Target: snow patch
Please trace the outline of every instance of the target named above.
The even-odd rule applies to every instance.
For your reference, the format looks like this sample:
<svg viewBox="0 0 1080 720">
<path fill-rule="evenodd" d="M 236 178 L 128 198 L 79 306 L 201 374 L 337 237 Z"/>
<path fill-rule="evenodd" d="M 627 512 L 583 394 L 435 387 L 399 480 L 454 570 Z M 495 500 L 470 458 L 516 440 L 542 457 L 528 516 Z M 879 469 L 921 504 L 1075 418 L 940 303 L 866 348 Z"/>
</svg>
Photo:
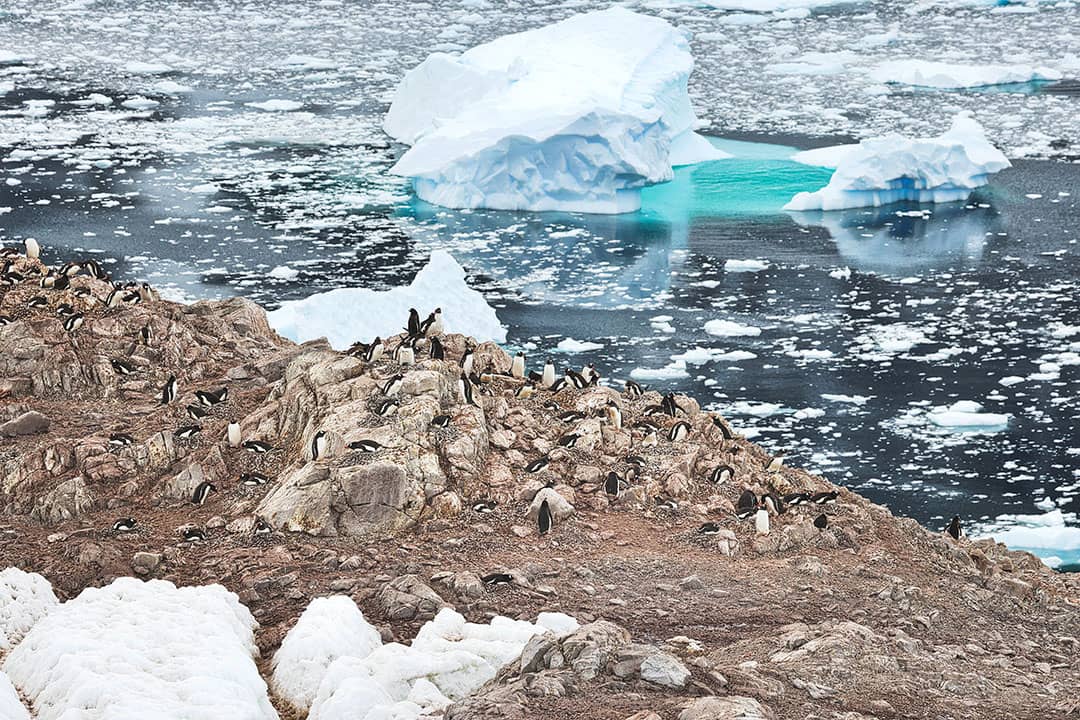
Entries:
<svg viewBox="0 0 1080 720">
<path fill-rule="evenodd" d="M 48 581 L 37 573 L 27 573 L 17 568 L 11 567 L 0 572 L 0 652 L 5 652 L 16 646 L 41 618 L 57 607 L 59 603 Z"/>
<path fill-rule="evenodd" d="M 16 690 L 5 673 L 0 672 L 0 717 L 4 720 L 31 720 L 31 716 L 25 706 L 22 705 Z"/>
</svg>

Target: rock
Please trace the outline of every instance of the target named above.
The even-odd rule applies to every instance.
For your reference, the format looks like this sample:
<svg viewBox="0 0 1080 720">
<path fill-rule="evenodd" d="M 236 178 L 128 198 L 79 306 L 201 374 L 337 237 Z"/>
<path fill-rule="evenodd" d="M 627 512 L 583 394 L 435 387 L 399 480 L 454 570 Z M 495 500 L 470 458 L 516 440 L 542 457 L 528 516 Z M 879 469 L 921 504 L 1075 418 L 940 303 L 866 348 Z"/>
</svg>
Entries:
<svg viewBox="0 0 1080 720">
<path fill-rule="evenodd" d="M 691 673 L 679 659 L 669 653 L 659 652 L 646 657 L 642 662 L 640 668 L 640 675 L 642 679 L 664 687 L 673 688 L 680 688 L 685 686 L 691 678 Z"/>
<path fill-rule="evenodd" d="M 537 493 L 530 506 L 527 516 L 532 526 L 536 527 L 541 505 L 546 500 L 556 523 L 560 523 L 570 518 L 575 512 L 574 506 L 553 488 L 544 488 Z"/>
<path fill-rule="evenodd" d="M 161 565 L 162 559 L 162 555 L 157 553 L 145 552 L 136 552 L 132 559 L 132 567 L 135 573 L 139 575 L 147 575 L 152 573 Z"/>
<path fill-rule="evenodd" d="M 387 620 L 420 620 L 431 619 L 446 603 L 439 595 L 415 575 L 403 575 L 385 584 L 379 592 L 376 599 Z"/>
<path fill-rule="evenodd" d="M 651 711 L 643 710 L 624 719 L 625 720 L 663 720 L 660 715 Z"/>
<path fill-rule="evenodd" d="M 39 497 L 31 513 L 31 517 L 46 524 L 52 524 L 79 517 L 93 508 L 95 504 L 95 499 L 82 476 L 77 476 L 56 486 L 53 490 Z"/>
<path fill-rule="evenodd" d="M 736 696 L 717 697 L 709 696 L 693 700 L 680 714 L 677 720 L 774 720 L 775 716 L 770 709 L 762 705 L 756 700 L 748 697 Z"/>
<path fill-rule="evenodd" d="M 24 413 L 15 418 L 0 425 L 0 437 L 10 437 L 34 435 L 48 433 L 50 426 L 49 418 L 39 412 L 32 410 Z"/>
<path fill-rule="evenodd" d="M 691 575 L 679 581 L 679 587 L 686 590 L 702 590 L 705 586 L 699 577 L 695 575 Z"/>
</svg>

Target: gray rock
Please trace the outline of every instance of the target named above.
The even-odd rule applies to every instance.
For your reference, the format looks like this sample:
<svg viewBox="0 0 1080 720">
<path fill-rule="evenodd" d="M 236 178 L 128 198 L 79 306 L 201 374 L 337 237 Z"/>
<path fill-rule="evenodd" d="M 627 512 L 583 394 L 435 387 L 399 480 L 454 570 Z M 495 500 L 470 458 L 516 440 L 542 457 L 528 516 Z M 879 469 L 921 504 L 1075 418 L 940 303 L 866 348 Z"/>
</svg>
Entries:
<svg viewBox="0 0 1080 720">
<path fill-rule="evenodd" d="M 148 575 L 154 572 L 161 565 L 162 559 L 162 555 L 158 553 L 144 552 L 136 552 L 132 559 L 132 567 L 135 573 L 139 575 Z"/>
<path fill-rule="evenodd" d="M 446 604 L 439 595 L 415 575 L 404 575 L 385 584 L 379 592 L 376 599 L 384 614 L 388 620 L 431 619 Z"/>
<path fill-rule="evenodd" d="M 31 410 L 22 414 L 11 420 L 0 425 L 0 436 L 7 437 L 34 435 L 48 433 L 50 426 L 49 418 L 39 412 Z"/>
<path fill-rule="evenodd" d="M 668 653 L 658 652 L 647 657 L 641 662 L 640 673 L 642 679 L 664 687 L 675 688 L 684 687 L 690 680 L 691 674 L 684 664 L 676 657 Z"/>
<path fill-rule="evenodd" d="M 678 720 L 774 720 L 775 716 L 769 708 L 761 705 L 758 701 L 748 697 L 736 696 L 717 697 L 709 696 L 692 701 L 678 716 Z"/>
<path fill-rule="evenodd" d="M 52 490 L 39 497 L 31 513 L 31 517 L 46 524 L 52 524 L 79 517 L 92 509 L 95 504 L 95 498 L 88 488 L 84 479 L 80 475 L 61 483 Z"/>
</svg>

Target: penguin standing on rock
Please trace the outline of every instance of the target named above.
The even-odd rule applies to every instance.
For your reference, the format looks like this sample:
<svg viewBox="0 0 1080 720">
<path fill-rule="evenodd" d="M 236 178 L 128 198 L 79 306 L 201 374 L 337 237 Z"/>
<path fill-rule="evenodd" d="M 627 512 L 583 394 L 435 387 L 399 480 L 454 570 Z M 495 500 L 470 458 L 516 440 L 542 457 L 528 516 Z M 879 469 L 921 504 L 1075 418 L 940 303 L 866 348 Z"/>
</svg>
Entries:
<svg viewBox="0 0 1080 720">
<path fill-rule="evenodd" d="M 551 530 L 554 520 L 548 501 L 544 499 L 541 504 L 538 515 L 538 529 L 540 535 L 545 535 Z"/>
<path fill-rule="evenodd" d="M 685 440 L 690 436 L 691 426 L 686 421 L 679 421 L 672 426 L 668 434 L 668 439 L 673 442 L 680 442 Z"/>
<path fill-rule="evenodd" d="M 625 392 L 632 398 L 640 398 L 644 393 L 644 388 L 638 383 L 632 380 L 627 380 L 625 383 Z"/>
<path fill-rule="evenodd" d="M 443 334 L 442 312 L 441 308 L 436 308 L 420 326 L 420 333 L 422 337 L 434 337 Z"/>
<path fill-rule="evenodd" d="M 757 509 L 758 505 L 758 500 L 754 493 L 749 489 L 745 489 L 740 496 L 736 505 L 736 516 L 740 519 L 746 519 L 753 515 Z"/>
<path fill-rule="evenodd" d="M 430 340 L 429 353 L 432 360 L 445 360 L 445 352 L 442 344 L 438 337 L 432 337 Z"/>
<path fill-rule="evenodd" d="M 377 336 L 368 347 L 364 356 L 365 362 L 370 364 L 375 362 L 381 358 L 384 352 L 384 348 L 381 337 Z"/>
<path fill-rule="evenodd" d="M 614 429 L 622 429 L 623 420 L 622 411 L 619 405 L 613 400 L 608 400 L 605 407 L 606 416 L 609 423 Z"/>
<path fill-rule="evenodd" d="M 161 405 L 167 405 L 173 402 L 176 398 L 178 387 L 177 379 L 174 375 L 170 375 L 161 391 L 160 402 Z"/>
<path fill-rule="evenodd" d="M 40 255 L 40 247 L 38 242 L 33 238 L 29 238 L 24 241 L 26 252 L 26 257 L 29 259 L 39 259 Z"/>
<path fill-rule="evenodd" d="M 763 536 L 769 534 L 769 514 L 767 509 L 762 506 L 757 509 L 755 516 L 755 530 L 757 534 Z"/>
<path fill-rule="evenodd" d="M 610 471 L 605 480 L 604 487 L 605 493 L 612 498 L 618 498 L 621 491 L 622 480 L 616 472 Z"/>
<path fill-rule="evenodd" d="M 555 366 L 552 360 L 548 358 L 545 363 L 543 370 L 541 383 L 544 388 L 550 388 L 556 383 L 556 375 Z"/>
<path fill-rule="evenodd" d="M 216 491 L 216 487 L 211 483 L 207 481 L 204 481 L 197 486 L 194 491 L 192 497 L 192 503 L 200 506 L 204 504 L 212 492 Z"/>
<path fill-rule="evenodd" d="M 816 528 L 822 531 L 828 528 L 828 517 L 824 514 L 820 514 L 814 519 L 813 523 Z"/>
<path fill-rule="evenodd" d="M 227 440 L 230 447 L 235 448 L 239 447 L 242 441 L 241 430 L 239 423 L 233 422 L 229 422 L 227 429 Z"/>
<path fill-rule="evenodd" d="M 422 337 L 421 327 L 421 323 L 418 312 L 415 308 L 410 308 L 408 321 L 406 329 L 410 338 Z"/>
<path fill-rule="evenodd" d="M 478 406 L 474 398 L 473 389 L 473 384 L 467 375 L 463 372 L 460 377 L 459 382 L 459 393 L 462 401 L 469 405 Z"/>
<path fill-rule="evenodd" d="M 463 372 L 466 376 L 472 374 L 473 370 L 474 359 L 473 348 L 466 346 L 460 361 L 460 366 Z"/>
<path fill-rule="evenodd" d="M 511 368 L 511 376 L 520 379 L 524 379 L 525 377 L 526 356 L 522 352 L 518 352 L 513 358 Z"/>
<path fill-rule="evenodd" d="M 320 430 L 315 433 L 311 443 L 311 455 L 313 461 L 317 460 L 325 455 L 327 446 L 327 434 L 324 430 Z"/>
<path fill-rule="evenodd" d="M 956 514 L 952 519 L 946 529 L 947 533 L 955 540 L 959 540 L 962 534 L 962 530 L 961 526 L 960 517 Z"/>
</svg>

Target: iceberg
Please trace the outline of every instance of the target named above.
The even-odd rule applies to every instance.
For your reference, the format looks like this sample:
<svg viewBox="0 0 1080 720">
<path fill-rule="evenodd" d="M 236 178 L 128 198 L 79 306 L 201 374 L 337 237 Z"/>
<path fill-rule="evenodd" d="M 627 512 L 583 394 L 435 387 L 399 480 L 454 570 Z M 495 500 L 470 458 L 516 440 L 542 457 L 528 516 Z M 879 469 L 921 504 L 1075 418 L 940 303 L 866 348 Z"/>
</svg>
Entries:
<svg viewBox="0 0 1080 720">
<path fill-rule="evenodd" d="M 819 191 L 797 193 L 783 208 L 791 211 L 834 210 L 861 207 L 874 207 L 901 201 L 940 203 L 966 200 L 972 190 L 988 183 L 990 175 L 1011 166 L 1006 157 L 988 141 L 981 126 L 972 117 L 962 114 L 956 117 L 950 129 L 938 137 L 912 139 L 894 135 L 864 140 L 857 145 L 823 149 L 794 155 L 793 160 L 809 164 L 835 165 L 836 169 L 828 184 Z"/>
<path fill-rule="evenodd" d="M 409 286 L 382 291 L 359 288 L 343 288 L 316 294 L 302 300 L 284 302 L 280 308 L 268 313 L 268 322 L 278 333 L 297 342 L 305 342 L 325 336 L 336 349 L 345 349 L 358 340 L 369 341 L 376 336 L 389 337 L 404 331 L 410 308 L 417 308 L 423 315 L 441 307 L 445 331 L 469 335 L 481 341 L 506 342 L 506 333 L 495 312 L 480 293 L 467 285 L 464 270 L 447 251 L 437 250 L 432 252 L 427 265 L 419 271 Z"/>
<path fill-rule="evenodd" d="M 991 86 L 996 85 L 1058 80 L 1062 78 L 1062 73 L 1051 68 L 1021 64 L 1015 65 L 994 65 L 990 64 L 974 65 L 955 64 L 914 59 L 902 59 L 879 63 L 868 75 L 877 82 L 943 89 L 959 89 Z"/>
<path fill-rule="evenodd" d="M 411 178 L 416 194 L 423 200 L 448 207 L 605 213 L 631 212 L 640 208 L 640 188 L 673 179 L 673 166 L 729 157 L 692 130 L 697 122 L 686 88 L 694 64 L 685 35 L 662 19 L 615 8 L 582 14 L 546 27 L 502 37 L 455 56 L 436 52 L 406 74 L 400 83 L 383 125 L 388 135 L 410 146 L 390 172 Z"/>
</svg>

